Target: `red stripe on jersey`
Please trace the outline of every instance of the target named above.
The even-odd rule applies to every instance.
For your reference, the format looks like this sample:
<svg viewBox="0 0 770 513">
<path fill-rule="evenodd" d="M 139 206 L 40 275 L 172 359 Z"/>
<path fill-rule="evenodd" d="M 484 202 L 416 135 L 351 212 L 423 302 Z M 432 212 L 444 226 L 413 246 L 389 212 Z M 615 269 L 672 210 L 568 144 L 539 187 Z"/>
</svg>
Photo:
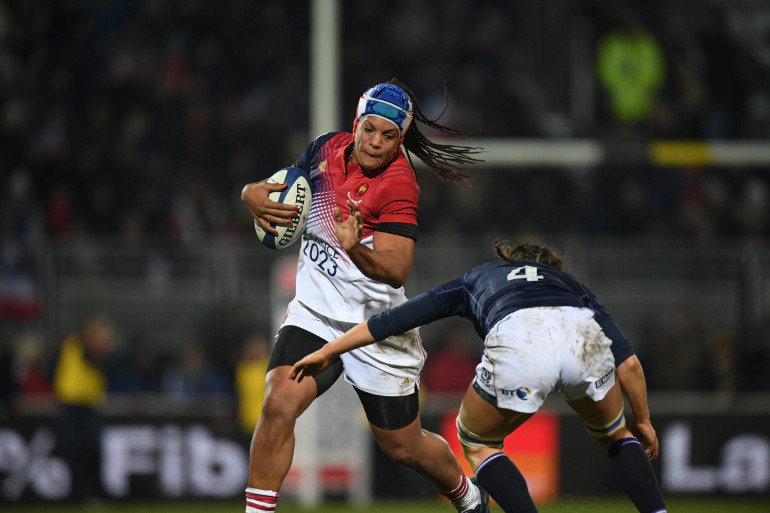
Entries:
<svg viewBox="0 0 770 513">
<path fill-rule="evenodd" d="M 327 241 L 334 245 L 337 241 L 334 228 L 333 209 L 335 205 L 340 208 L 343 220 L 349 216 L 348 200 L 360 202 L 364 227 L 362 238 L 366 238 L 372 235 L 380 223 L 401 223 L 417 225 L 417 217 L 419 190 L 414 170 L 399 147 L 394 158 L 386 167 L 374 171 L 364 170 L 356 163 L 347 163 L 346 151 L 354 141 L 353 134 L 340 132 L 328 140 L 318 151 L 313 158 L 313 170 L 310 177 L 314 182 L 313 196 L 314 202 L 310 215 L 309 227 L 320 232 Z"/>
</svg>

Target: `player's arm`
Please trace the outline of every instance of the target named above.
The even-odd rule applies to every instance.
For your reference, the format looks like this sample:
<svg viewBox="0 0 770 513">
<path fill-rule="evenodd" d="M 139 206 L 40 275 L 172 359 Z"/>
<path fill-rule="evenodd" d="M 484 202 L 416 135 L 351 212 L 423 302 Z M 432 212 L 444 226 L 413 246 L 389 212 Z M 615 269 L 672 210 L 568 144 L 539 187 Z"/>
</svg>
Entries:
<svg viewBox="0 0 770 513">
<path fill-rule="evenodd" d="M 320 349 L 306 356 L 296 363 L 290 371 L 289 378 L 301 382 L 304 377 L 316 375 L 324 370 L 340 355 L 351 350 L 370 344 L 377 341 L 368 329 L 368 321 L 364 321 L 333 341 L 326 344 Z"/>
<path fill-rule="evenodd" d="M 429 291 L 418 295 L 402 304 L 372 316 L 369 320 L 359 324 L 338 338 L 302 359 L 293 366 L 289 377 L 299 381 L 304 377 L 318 374 L 328 367 L 334 359 L 343 353 L 355 349 L 443 318 L 458 315 L 465 315 L 466 311 L 461 277 Z"/>
<path fill-rule="evenodd" d="M 364 275 L 374 280 L 396 288 L 403 286 L 411 270 L 415 244 L 414 240 L 400 235 L 384 232 L 375 232 L 373 236 L 373 248 L 371 249 L 360 243 L 363 230 L 363 222 L 360 207 L 357 203 L 348 200 L 348 205 L 350 209 L 350 215 L 343 223 L 339 207 L 335 207 L 334 212 L 336 233 L 345 250 L 353 262 Z"/>
<path fill-rule="evenodd" d="M 647 399 L 647 390 L 645 378 L 641 364 L 636 355 L 631 355 L 617 367 L 618 381 L 628 400 L 633 416 L 633 421 L 630 429 L 639 439 L 645 447 L 646 453 L 650 460 L 657 459 L 659 448 L 659 443 L 651 422 Z"/>
<path fill-rule="evenodd" d="M 602 305 L 597 302 L 592 305 L 601 314 L 596 318 L 605 334 L 612 342 L 611 348 L 615 361 L 617 371 L 618 381 L 629 403 L 633 416 L 633 421 L 629 428 L 645 447 L 646 454 L 652 461 L 658 457 L 659 443 L 651 422 L 647 399 L 647 390 L 646 381 L 641 364 L 631 345 L 617 324 Z"/>
<path fill-rule="evenodd" d="M 293 205 L 286 205 L 269 200 L 269 193 L 284 190 L 287 185 L 271 183 L 267 179 L 262 181 L 248 184 L 243 187 L 241 194 L 241 198 L 256 221 L 266 232 L 277 235 L 277 231 L 269 225 L 271 224 L 290 226 L 293 218 L 297 216 L 297 207 Z M 312 160 L 317 152 L 335 133 L 329 132 L 318 137 L 313 141 L 309 145 L 299 158 L 293 163 L 293 167 L 297 167 L 308 171 Z"/>
</svg>

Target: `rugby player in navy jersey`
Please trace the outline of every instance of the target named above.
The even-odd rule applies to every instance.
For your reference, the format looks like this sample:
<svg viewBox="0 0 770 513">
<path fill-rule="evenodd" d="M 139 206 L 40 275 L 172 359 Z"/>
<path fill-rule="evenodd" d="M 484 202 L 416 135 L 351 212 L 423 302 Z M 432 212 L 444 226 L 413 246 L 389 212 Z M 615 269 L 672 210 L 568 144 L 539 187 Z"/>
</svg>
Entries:
<svg viewBox="0 0 770 513">
<path fill-rule="evenodd" d="M 294 365 L 289 377 L 298 381 L 322 371 L 341 354 L 448 316 L 468 317 L 486 346 L 475 377 L 465 394 L 457 420 L 458 438 L 479 482 L 507 513 L 528 513 L 537 512 L 525 480 L 513 462 L 502 451 L 504 439 L 537 411 L 551 392 L 557 389 L 583 420 L 588 433 L 607 451 L 614 476 L 641 513 L 664 513 L 666 509 L 659 484 L 649 461 L 658 457 L 659 444 L 650 420 L 643 369 L 626 337 L 592 291 L 563 270 L 563 260 L 555 251 L 534 241 L 525 241 L 512 248 L 506 243 L 495 241 L 495 251 L 502 261 L 486 263 L 470 270 L 462 277 L 435 288 L 393 308 L 376 315 Z M 355 239 L 358 220 L 352 217 L 336 226 L 340 240 Z M 634 418 L 627 427 L 624 415 L 623 391 L 629 402 Z"/>
<path fill-rule="evenodd" d="M 426 358 L 416 329 L 397 334 L 338 358 L 322 373 L 300 383 L 286 379 L 293 364 L 370 316 L 406 301 L 403 285 L 410 272 L 417 234 L 418 184 L 408 154 L 414 154 L 441 180 L 466 182 L 462 167 L 475 163 L 475 148 L 436 143 L 424 137 L 414 121 L 451 136 L 464 133 L 426 118 L 409 89 L 395 79 L 368 89 L 359 100 L 351 132 L 333 132 L 316 137 L 294 165 L 309 172 L 313 200 L 299 255 L 295 297 L 290 303 L 270 357 L 263 408 L 252 439 L 246 505 L 246 513 L 275 511 L 281 486 L 291 466 L 295 443 L 294 427 L 298 416 L 341 375 L 355 387 L 377 442 L 392 460 L 410 467 L 430 480 L 459 512 L 488 512 L 488 495 L 464 475 L 444 438 L 421 429 L 418 398 L 419 375 Z M 290 224 L 294 208 L 270 201 L 267 195 L 286 186 L 265 181 L 244 186 L 242 198 L 257 222 L 268 232 L 276 233 L 268 224 Z M 343 244 L 337 237 L 334 224 L 343 215 L 359 221 L 355 242 Z"/>
</svg>

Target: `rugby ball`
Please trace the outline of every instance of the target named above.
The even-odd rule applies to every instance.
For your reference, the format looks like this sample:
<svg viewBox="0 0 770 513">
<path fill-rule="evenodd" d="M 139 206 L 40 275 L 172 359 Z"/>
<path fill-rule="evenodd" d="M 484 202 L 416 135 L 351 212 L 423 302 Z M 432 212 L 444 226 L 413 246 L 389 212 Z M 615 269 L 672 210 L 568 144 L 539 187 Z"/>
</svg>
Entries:
<svg viewBox="0 0 770 513">
<path fill-rule="evenodd" d="M 309 181 L 309 176 L 304 170 L 294 167 L 288 167 L 277 171 L 267 181 L 274 183 L 286 183 L 287 187 L 282 191 L 271 192 L 268 199 L 279 203 L 298 206 L 298 212 L 291 225 L 270 225 L 277 230 L 277 235 L 264 231 L 255 218 L 254 223 L 257 235 L 262 244 L 271 249 L 283 249 L 289 247 L 301 237 L 306 228 L 312 201 L 312 194 Z"/>
</svg>

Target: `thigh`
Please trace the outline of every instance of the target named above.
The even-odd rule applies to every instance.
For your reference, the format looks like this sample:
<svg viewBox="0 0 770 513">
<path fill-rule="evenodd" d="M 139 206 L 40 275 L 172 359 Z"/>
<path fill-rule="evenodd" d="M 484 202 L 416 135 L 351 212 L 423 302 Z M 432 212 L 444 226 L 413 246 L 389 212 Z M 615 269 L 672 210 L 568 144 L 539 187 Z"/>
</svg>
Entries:
<svg viewBox="0 0 770 513">
<path fill-rule="evenodd" d="M 358 395 L 369 422 L 373 426 L 381 430 L 390 431 L 400 430 L 412 424 L 419 414 L 419 397 L 416 389 L 412 394 L 404 396 L 383 396 L 372 394 L 354 387 L 354 389 Z"/>
<path fill-rule="evenodd" d="M 409 396 L 418 390 L 420 372 L 425 360 L 425 354 L 422 348 L 418 330 L 415 329 L 351 351 L 340 355 L 344 365 L 344 378 L 357 389 L 377 395 L 390 396 Z M 354 325 L 339 325 L 342 332 L 349 330 Z"/>
<path fill-rule="evenodd" d="M 286 325 L 280 329 L 268 363 L 268 373 L 279 367 L 289 367 L 305 356 L 319 349 L 326 344 L 326 340 L 301 327 Z M 330 367 L 313 377 L 317 388 L 316 396 L 320 396 L 331 387 L 343 372 L 343 365 L 341 359 L 336 358 Z M 288 375 L 288 369 L 285 374 Z"/>
<path fill-rule="evenodd" d="M 567 401 L 568 405 L 582 418 L 585 423 L 595 426 L 603 426 L 615 420 L 620 412 L 623 408 L 623 399 L 619 384 L 615 383 L 607 392 L 602 399 L 597 401 L 589 397 L 585 397 L 571 401 Z"/>
<path fill-rule="evenodd" d="M 496 406 L 478 392 L 478 387 L 470 385 L 463 399 L 458 417 L 463 426 L 469 431 L 485 440 L 497 439 L 502 440 L 530 418 L 535 413 L 527 412 L 521 412 L 503 408 Z"/>
</svg>

